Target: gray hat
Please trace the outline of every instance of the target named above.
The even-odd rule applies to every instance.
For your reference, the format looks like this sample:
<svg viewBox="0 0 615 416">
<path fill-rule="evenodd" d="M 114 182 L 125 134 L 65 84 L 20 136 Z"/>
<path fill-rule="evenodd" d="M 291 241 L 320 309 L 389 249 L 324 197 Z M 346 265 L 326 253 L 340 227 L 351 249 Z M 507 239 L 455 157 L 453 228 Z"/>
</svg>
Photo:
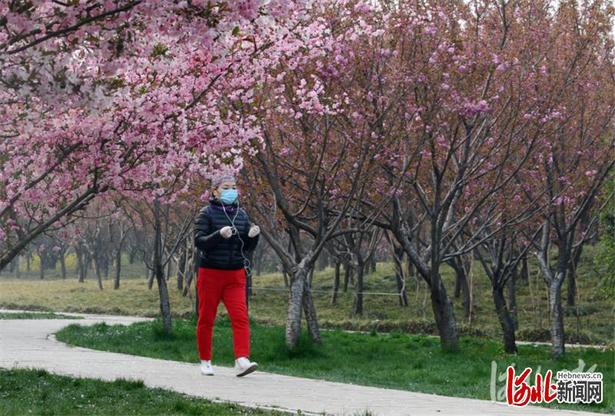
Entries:
<svg viewBox="0 0 615 416">
<path fill-rule="evenodd" d="M 218 188 L 221 183 L 227 181 L 237 182 L 233 174 L 229 173 L 222 173 L 220 174 L 214 175 L 211 180 L 212 184 L 212 188 Z"/>
</svg>

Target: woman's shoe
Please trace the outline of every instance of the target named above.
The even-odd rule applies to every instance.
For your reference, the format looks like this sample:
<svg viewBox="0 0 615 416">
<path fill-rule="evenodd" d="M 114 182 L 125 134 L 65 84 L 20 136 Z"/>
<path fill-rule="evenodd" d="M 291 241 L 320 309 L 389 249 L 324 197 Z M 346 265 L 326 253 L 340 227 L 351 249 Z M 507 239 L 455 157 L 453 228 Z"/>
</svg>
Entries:
<svg viewBox="0 0 615 416">
<path fill-rule="evenodd" d="M 251 373 L 256 370 L 258 364 L 255 362 L 251 362 L 248 358 L 244 357 L 240 357 L 235 360 L 235 369 L 237 377 L 241 377 Z"/>
<path fill-rule="evenodd" d="M 201 373 L 204 375 L 209 375 L 213 376 L 214 375 L 214 371 L 210 360 L 201 360 L 201 366 L 200 364 Z"/>
</svg>

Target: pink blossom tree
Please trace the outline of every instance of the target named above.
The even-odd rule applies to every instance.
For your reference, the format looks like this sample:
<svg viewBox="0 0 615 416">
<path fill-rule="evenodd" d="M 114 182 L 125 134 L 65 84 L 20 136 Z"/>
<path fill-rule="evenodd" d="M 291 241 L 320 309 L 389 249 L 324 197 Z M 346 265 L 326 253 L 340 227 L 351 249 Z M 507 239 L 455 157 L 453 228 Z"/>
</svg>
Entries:
<svg viewBox="0 0 615 416">
<path fill-rule="evenodd" d="M 578 5 L 573 2 L 562 2 L 552 18 L 545 12 L 541 18 L 549 20 L 547 40 L 543 40 L 541 60 L 537 62 L 544 81 L 535 87 L 547 110 L 546 114 L 527 113 L 526 118 L 532 122 L 533 129 L 540 137 L 539 146 L 522 174 L 523 194 L 527 199 L 540 198 L 544 207 L 541 213 L 542 230 L 539 239 L 531 239 L 534 243 L 533 252 L 538 260 L 548 289 L 552 351 L 554 357 L 561 357 L 565 351 L 564 317 L 561 302 L 561 288 L 566 277 L 573 278 L 569 273 L 574 270 L 575 260 L 581 247 L 591 235 L 592 224 L 596 222 L 602 206 L 599 200 L 604 182 L 615 166 L 615 43 L 612 32 L 615 9 L 609 2 L 597 1 Z M 551 260 L 552 245 L 556 246 L 557 260 Z"/>
<path fill-rule="evenodd" d="M 152 200 L 157 196 L 169 203 L 222 162 L 238 168 L 242 162 L 238 155 L 259 132 L 254 118 L 244 117 L 224 102 L 224 96 L 249 101 L 254 87 L 278 57 L 264 53 L 270 46 L 285 39 L 302 12 L 294 2 L 270 1 L 113 1 L 74 2 L 16 1 L 0 3 L 0 200 L 0 269 L 7 264 L 35 238 L 53 224 L 62 226 L 70 215 L 84 208 L 94 197 L 117 194 L 131 198 Z M 15 231 L 15 219 L 28 215 L 36 220 L 18 236 Z"/>
<path fill-rule="evenodd" d="M 276 253 L 290 277 L 286 335 L 286 344 L 291 348 L 297 346 L 304 311 L 309 333 L 313 340 L 320 341 L 316 310 L 310 289 L 312 272 L 318 257 L 332 241 L 349 234 L 365 233 L 370 223 L 348 221 L 348 217 L 375 180 L 378 154 L 386 151 L 387 139 L 374 144 L 369 120 L 358 118 L 356 109 L 365 103 L 368 89 L 376 83 L 365 76 L 372 63 L 364 60 L 361 52 L 372 48 L 371 37 L 377 38 L 369 21 L 369 8 L 365 1 L 342 1 L 314 3 L 304 27 L 299 30 L 303 35 L 277 47 L 283 48 L 284 57 L 270 74 L 251 106 L 237 104 L 248 114 L 256 114 L 262 125 L 265 142 L 263 148 L 246 164 L 243 179 L 250 190 L 247 194 L 252 214 L 260 225 L 265 239 Z M 357 88 L 357 78 L 365 83 Z"/>
</svg>

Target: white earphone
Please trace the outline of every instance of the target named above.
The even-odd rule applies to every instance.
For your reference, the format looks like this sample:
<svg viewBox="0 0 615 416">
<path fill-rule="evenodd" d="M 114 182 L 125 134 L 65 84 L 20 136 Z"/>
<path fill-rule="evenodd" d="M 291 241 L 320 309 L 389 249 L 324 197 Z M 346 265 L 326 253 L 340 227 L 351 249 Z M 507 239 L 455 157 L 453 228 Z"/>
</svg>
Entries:
<svg viewBox="0 0 615 416">
<path fill-rule="evenodd" d="M 246 256 L 243 250 L 245 243 L 241 237 L 234 223 L 234 219 L 235 220 L 240 208 L 239 205 L 239 199 L 237 199 L 237 209 L 232 220 L 228 215 L 225 208 L 224 202 L 221 201 L 224 213 L 227 218 L 232 226 L 232 235 L 236 234 L 239 239 L 241 243 L 240 252 L 242 256 L 245 267 L 248 275 L 251 275 L 251 262 Z"/>
</svg>

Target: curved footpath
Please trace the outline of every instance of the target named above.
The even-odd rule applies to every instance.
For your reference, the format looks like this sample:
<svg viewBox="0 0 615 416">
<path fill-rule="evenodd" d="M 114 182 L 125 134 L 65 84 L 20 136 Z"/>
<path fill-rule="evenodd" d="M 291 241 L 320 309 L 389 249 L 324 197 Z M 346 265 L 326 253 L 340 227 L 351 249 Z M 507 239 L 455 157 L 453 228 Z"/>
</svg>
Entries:
<svg viewBox="0 0 615 416">
<path fill-rule="evenodd" d="M 494 402 L 356 385 L 281 375 L 258 371 L 244 378 L 236 378 L 232 368 L 216 366 L 216 375 L 212 377 L 202 376 L 196 364 L 141 357 L 69 346 L 56 340 L 53 333 L 70 324 L 90 325 L 101 322 L 109 324 L 131 324 L 148 318 L 79 314 L 62 313 L 68 315 L 76 315 L 85 318 L 80 320 L 58 319 L 32 319 L 0 320 L 0 368 L 36 368 L 63 375 L 110 380 L 122 378 L 143 380 L 146 386 L 163 388 L 215 401 L 230 401 L 246 406 L 291 411 L 301 410 L 302 414 L 354 415 L 368 410 L 375 415 L 597 415 L 600 413 L 548 409 L 533 406 L 520 409 Z"/>
</svg>

